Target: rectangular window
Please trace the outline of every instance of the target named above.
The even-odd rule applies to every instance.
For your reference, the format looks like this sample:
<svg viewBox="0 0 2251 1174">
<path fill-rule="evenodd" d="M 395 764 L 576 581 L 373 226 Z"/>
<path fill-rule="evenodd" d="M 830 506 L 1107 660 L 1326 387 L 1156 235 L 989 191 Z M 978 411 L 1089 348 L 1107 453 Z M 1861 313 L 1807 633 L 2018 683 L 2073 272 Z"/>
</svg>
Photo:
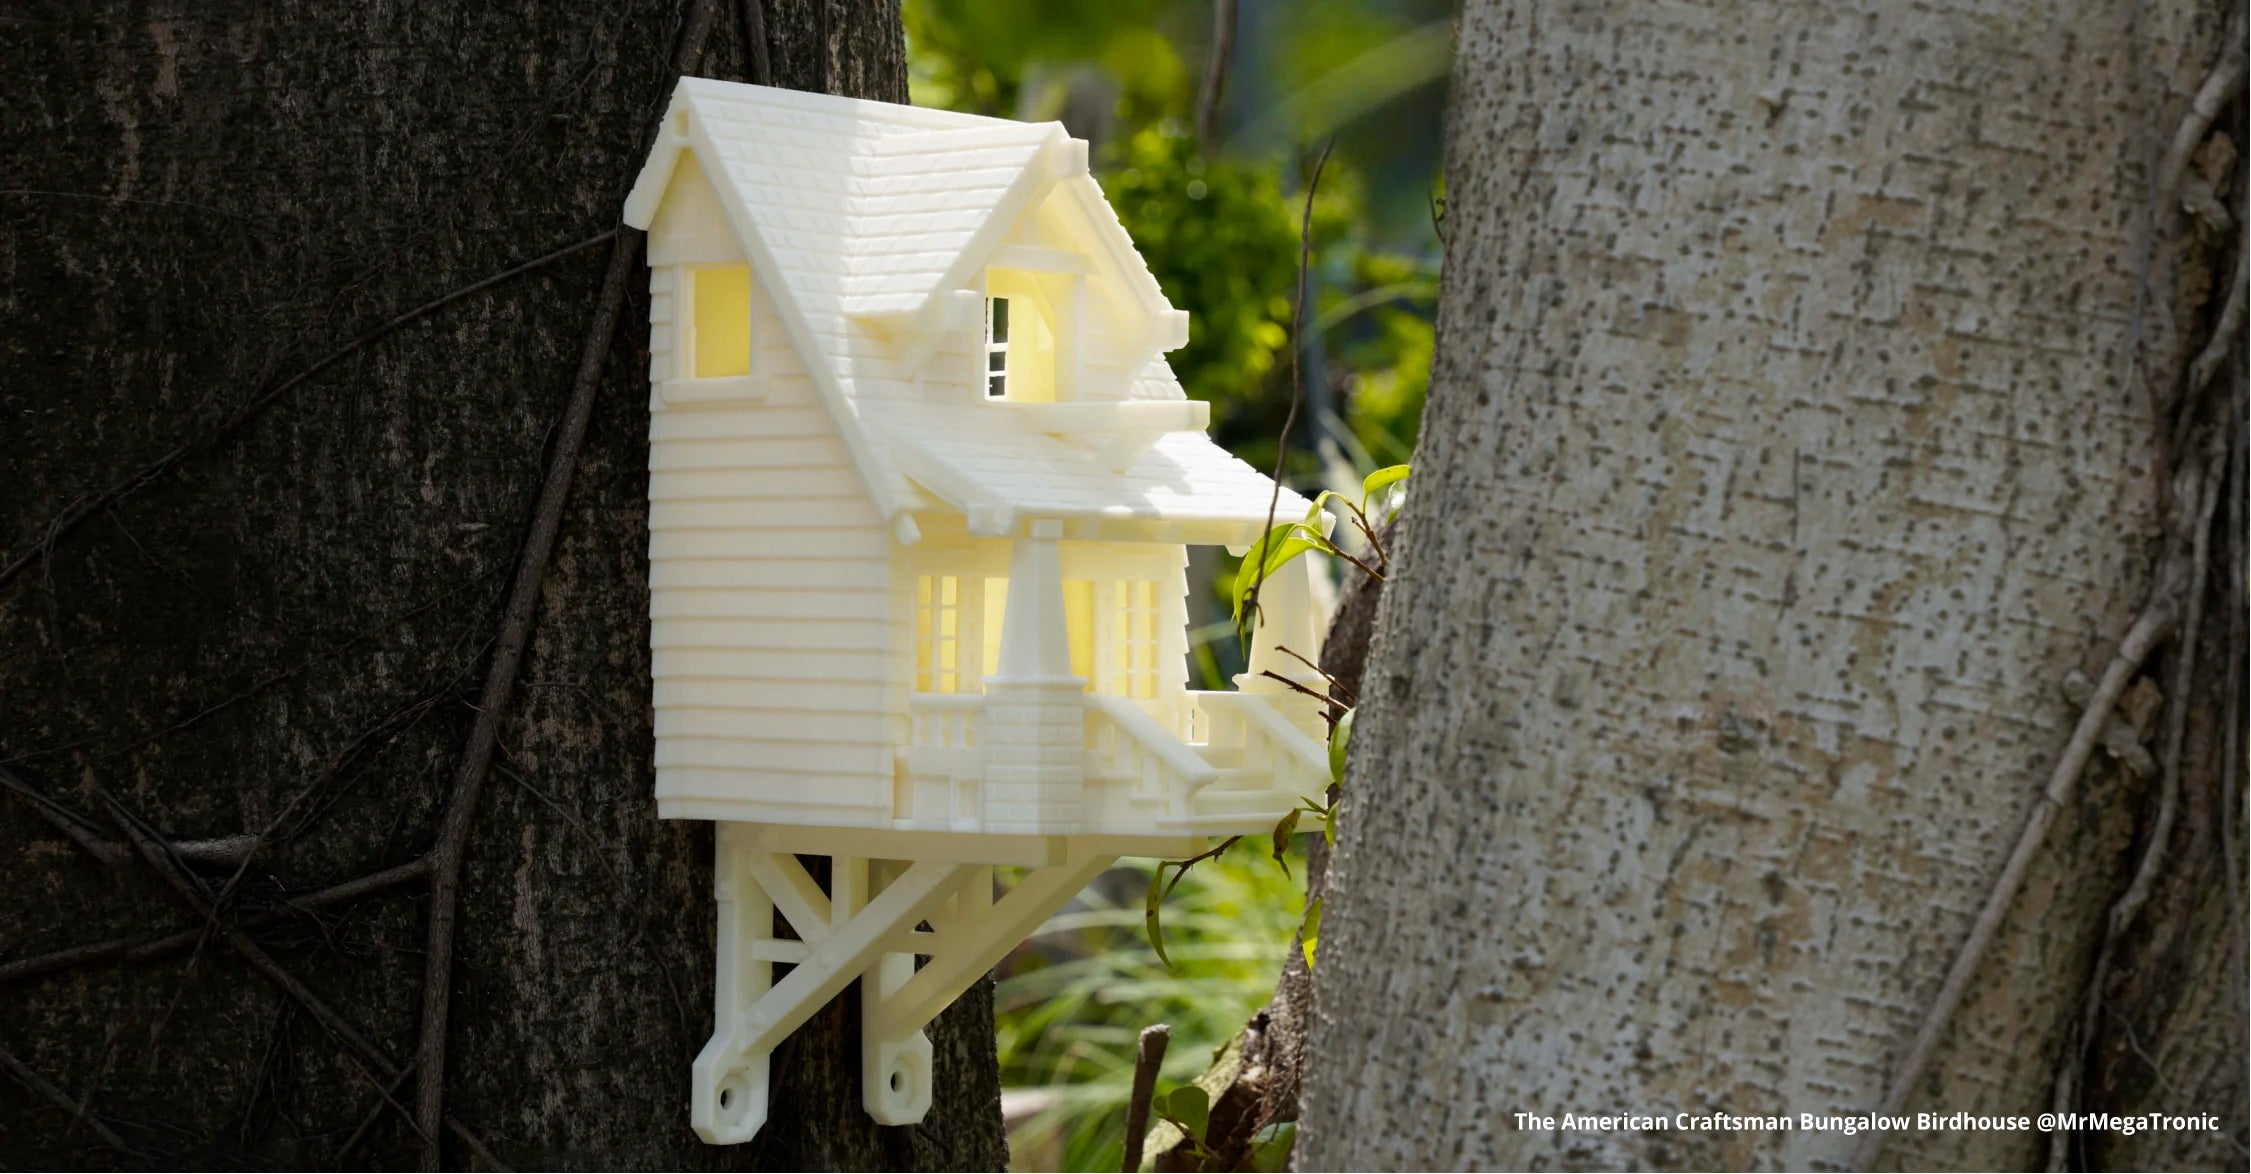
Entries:
<svg viewBox="0 0 2251 1174">
<path fill-rule="evenodd" d="M 1109 584 L 1111 615 L 1110 681 L 1105 682 L 1107 693 L 1139 700 L 1154 700 L 1158 695 L 1158 666 L 1159 652 L 1156 584 L 1149 580 L 1117 580 Z"/>
<path fill-rule="evenodd" d="M 691 271 L 692 378 L 703 379 L 748 376 L 750 369 L 751 278 L 747 265 L 700 267 Z"/>
<path fill-rule="evenodd" d="M 919 575 L 916 582 L 916 691 L 945 693 L 977 691 L 962 660 L 963 615 L 962 580 L 956 576 Z"/>
<path fill-rule="evenodd" d="M 986 300 L 985 333 L 984 344 L 987 398 L 1003 398 L 1007 395 L 1009 332 L 1009 298 L 991 297 Z"/>
</svg>

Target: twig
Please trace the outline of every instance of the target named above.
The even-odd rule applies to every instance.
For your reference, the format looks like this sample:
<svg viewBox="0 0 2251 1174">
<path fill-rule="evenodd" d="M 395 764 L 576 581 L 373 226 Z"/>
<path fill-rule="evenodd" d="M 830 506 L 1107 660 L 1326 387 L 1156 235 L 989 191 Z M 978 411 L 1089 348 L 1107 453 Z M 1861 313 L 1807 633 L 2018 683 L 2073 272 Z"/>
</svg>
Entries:
<svg viewBox="0 0 2251 1174">
<path fill-rule="evenodd" d="M 0 1047 L 0 1067 L 34 1092 L 44 1097 L 68 1114 L 73 1124 L 83 1122 L 104 1144 L 128 1157 L 145 1160 L 146 1156 L 133 1149 L 118 1135 L 85 1110 L 84 1106 L 30 1068 L 4 1047 Z"/>
<path fill-rule="evenodd" d="M 1140 1168 L 1155 1086 L 1160 1066 L 1169 1045 L 1169 1025 L 1156 1024 L 1145 1028 L 1139 1033 L 1134 1071 L 1126 1118 L 1124 1147 L 1120 1170 L 1127 1174 L 1133 1174 Z"/>
<path fill-rule="evenodd" d="M 610 259 L 531 527 L 527 533 L 474 722 L 454 782 L 439 837 L 430 852 L 431 886 L 417 1055 L 416 1123 L 424 1138 L 420 1165 L 426 1172 L 440 1169 L 441 1153 L 435 1138 L 444 1112 L 444 1077 L 450 1005 L 451 967 L 461 870 L 477 803 L 497 739 L 498 727 L 512 703 L 518 669 L 615 331 L 633 277 L 638 272 L 643 235 L 623 227 L 613 232 Z M 692 71 L 714 21 L 716 0 L 691 0 L 672 70 L 675 77 Z"/>
<path fill-rule="evenodd" d="M 772 76 L 762 0 L 738 0 L 737 14 L 744 46 L 744 56 L 751 82 L 761 85 L 770 85 Z"/>
<path fill-rule="evenodd" d="M 2219 786 L 2220 839 L 2229 913 L 2232 966 L 2239 1007 L 2247 1001 L 2245 910 L 2243 887 L 2244 869 L 2237 837 L 2241 825 L 2240 782 L 2244 776 L 2241 686 L 2244 680 L 2246 608 L 2244 576 L 2247 555 L 2244 549 L 2246 493 L 2251 491 L 2251 467 L 2247 467 L 2244 412 L 2246 387 L 2243 367 L 2239 364 L 2233 377 L 2234 393 L 2226 423 L 2231 452 L 2227 498 L 2229 503 L 2227 576 L 2228 659 L 2223 669 L 2227 683 L 2224 750 L 2218 777 Z M 2240 1037 L 2247 1024 L 2242 1016 L 2236 1022 Z"/>
<path fill-rule="evenodd" d="M 6 766 L 0 766 L 0 786 L 24 798 L 45 821 L 79 845 L 82 850 L 111 867 L 119 867 L 132 858 L 130 849 L 95 833 L 92 822 L 64 805 L 43 795 Z M 204 865 L 232 865 L 244 859 L 255 843 L 254 836 L 239 835 L 210 839 L 166 841 L 168 850 L 179 859 Z"/>
<path fill-rule="evenodd" d="M 43 527 L 41 537 L 27 550 L 0 569 L 0 587 L 5 585 L 90 515 L 146 487 L 191 457 L 220 444 L 268 406 L 342 360 L 404 326 L 450 304 L 613 238 L 621 230 L 613 229 L 566 246 L 492 276 L 447 293 L 396 316 L 357 337 L 287 380 L 257 393 L 211 431 L 178 446 L 107 489 L 74 502 Z"/>
<path fill-rule="evenodd" d="M 216 936 L 300 1004 L 337 1039 L 383 1076 L 395 1075 L 401 1066 L 239 929 L 220 922 L 196 881 L 186 874 L 120 802 L 103 790 L 101 796 L 110 809 L 114 821 L 144 860 L 157 872 L 189 911 L 204 920 Z M 479 1158 L 497 1169 L 506 1169 L 477 1136 L 458 1120 L 447 1114 L 441 1124 L 464 1142 Z"/>
<path fill-rule="evenodd" d="M 2229 293 L 2207 344 L 2191 364 L 2184 396 L 2191 396 L 2208 384 L 2242 334 L 2246 315 L 2246 258 L 2239 252 L 2234 276 Z"/>
<path fill-rule="evenodd" d="M 1271 670 L 1262 670 L 1258 675 L 1281 683 L 1296 692 L 1320 702 L 1325 706 L 1332 704 L 1335 698 L 1312 690 L 1305 685 Z"/>
<path fill-rule="evenodd" d="M 1302 404 L 1301 362 L 1303 313 L 1310 266 L 1311 220 L 1319 182 L 1335 142 L 1333 135 L 1325 144 L 1308 181 L 1302 219 L 1298 275 L 1292 318 L 1291 345 L 1291 399 L 1277 442 L 1277 451 L 1268 512 L 1261 535 L 1270 537 L 1274 527 L 1290 435 Z M 1266 576 L 1266 560 L 1261 556 L 1252 589 L 1246 594 L 1246 611 L 1255 626 L 1261 615 L 1259 599 Z"/>
<path fill-rule="evenodd" d="M 0 985 L 78 967 L 108 963 L 136 963 L 154 960 L 192 947 L 206 936 L 209 927 L 200 926 L 155 937 L 112 939 L 0 965 Z M 285 904 L 243 917 L 235 924 L 248 930 L 285 921 L 295 912 L 325 907 L 394 888 L 426 876 L 427 861 L 418 859 L 289 899 Z"/>
<path fill-rule="evenodd" d="M 1324 700 L 1342 700 L 1356 704 L 1357 698 L 1353 690 L 1317 664 L 1285 646 L 1276 645 L 1277 651 L 1296 660 L 1305 665 L 1325 680 L 1339 696 L 1335 698 L 1324 698 Z"/>
<path fill-rule="evenodd" d="M 530 530 L 527 534 L 474 722 L 455 777 L 440 834 L 429 854 L 431 885 L 417 1068 L 416 1124 L 426 1139 L 421 1168 L 438 1170 L 438 1153 L 434 1140 L 443 1110 L 443 1075 L 450 996 L 451 958 L 463 856 L 501 721 L 512 704 L 518 670 L 592 410 L 593 403 L 629 280 L 639 265 L 641 234 L 626 229 L 616 235 L 594 322 L 588 334 L 575 383 Z"/>
<path fill-rule="evenodd" d="M 2159 801 L 2136 872 L 2111 908 L 2093 969 L 2084 983 L 2080 1020 L 2073 1044 L 2066 1049 L 2055 1083 L 2054 1110 L 2064 1114 L 2076 1109 L 2081 1078 L 2100 1023 L 2108 979 L 2125 935 L 2140 913 L 2163 866 L 2179 806 L 2181 761 L 2209 563 L 2209 527 L 2219 499 L 2226 448 L 2223 435 L 2215 428 L 2205 473 L 2187 489 L 2191 498 L 2183 506 L 2192 513 L 2193 568 L 2186 586 L 2187 616 L 2180 629 L 2172 686 L 2167 697 Z M 2051 1135 L 2050 1170 L 2066 1168 L 2073 1131 L 2057 1131 Z"/>
<path fill-rule="evenodd" d="M 378 1097 L 375 1104 L 334 1155 L 334 1163 L 340 1169 L 345 1168 L 345 1160 L 387 1109 L 397 1108 L 412 1126 L 411 1115 L 396 1100 L 397 1090 L 413 1072 L 413 1064 L 401 1068 L 391 1079 L 389 1085 L 376 1085 Z"/>
<path fill-rule="evenodd" d="M 1235 0 L 1214 0 L 1212 37 L 1205 74 L 1198 101 L 1196 127 L 1200 152 L 1207 157 L 1214 153 L 1218 117 L 1226 92 L 1237 25 L 1237 8 Z"/>
<path fill-rule="evenodd" d="M 2179 195 L 2181 183 L 2189 162 L 2219 113 L 2245 84 L 2247 59 L 2244 38 L 2238 21 L 2231 21 L 2226 50 L 2207 76 L 2179 125 L 2158 172 L 2157 212 L 2160 217 L 2169 217 L 2179 212 Z"/>
<path fill-rule="evenodd" d="M 1900 1065 L 1877 1112 L 1882 1117 L 1897 1116 L 1926 1069 L 1940 1039 L 2010 907 L 2057 811 L 2067 802 L 2079 776 L 2108 723 L 2118 699 L 2150 651 L 2175 626 L 2175 577 L 2160 571 L 2148 604 L 2126 634 L 2079 718 L 2077 725 L 2042 794 L 2037 798 L 2014 847 Z M 1870 1170 L 1890 1131 L 1877 1127 L 1863 1134 L 1852 1155 L 1852 1169 Z"/>
</svg>

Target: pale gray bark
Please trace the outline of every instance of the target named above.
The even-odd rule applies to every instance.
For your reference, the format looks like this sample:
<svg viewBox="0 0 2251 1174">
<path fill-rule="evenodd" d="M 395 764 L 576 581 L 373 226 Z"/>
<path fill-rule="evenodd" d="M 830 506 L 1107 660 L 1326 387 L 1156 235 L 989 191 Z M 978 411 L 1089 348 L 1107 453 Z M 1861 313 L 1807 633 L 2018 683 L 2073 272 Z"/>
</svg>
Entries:
<svg viewBox="0 0 2251 1174">
<path fill-rule="evenodd" d="M 2152 395 L 2131 370 L 2137 339 L 2151 381 L 2169 387 L 2196 344 L 2185 325 L 2202 301 L 2167 236 L 2145 249 L 2152 169 L 2217 49 L 2222 11 L 2169 0 L 2073 5 L 1473 3 L 1462 18 L 1450 138 L 1443 323 L 1412 498 L 1367 680 L 1324 934 L 1300 1168 L 1836 1167 L 1853 1146 L 1841 1133 L 1519 1132 L 1512 1112 L 1853 1113 L 1876 1106 L 2078 716 L 2058 685 L 2073 668 L 2098 672 L 2143 603 L 2161 518 Z M 2035 1114 L 2043 1109 L 2131 837 L 2140 789 L 2102 761 L 2061 816 L 1909 1110 Z M 2046 1160 L 2038 1133 L 1908 1132 L 1884 1151 L 1886 1165 L 2019 1168 Z M 2239 1083 L 2219 1104 L 2168 1098 L 2169 1112 L 2216 1111 L 2240 1137 Z"/>
</svg>

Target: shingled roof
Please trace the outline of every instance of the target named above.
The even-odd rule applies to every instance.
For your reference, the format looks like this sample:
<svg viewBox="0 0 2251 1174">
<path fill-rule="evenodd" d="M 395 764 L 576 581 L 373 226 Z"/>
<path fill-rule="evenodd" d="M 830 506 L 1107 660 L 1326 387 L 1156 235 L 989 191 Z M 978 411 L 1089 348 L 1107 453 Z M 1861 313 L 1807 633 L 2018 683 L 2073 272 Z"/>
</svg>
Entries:
<svg viewBox="0 0 2251 1174">
<path fill-rule="evenodd" d="M 693 153 L 821 392 L 878 509 L 888 517 L 929 504 L 928 493 L 961 509 L 1000 504 L 1027 515 L 1196 522 L 1203 541 L 1249 542 L 1267 513 L 1272 483 L 1197 432 L 1169 435 L 1124 469 L 1108 469 L 1079 446 L 1036 430 L 1031 416 L 931 401 L 901 365 L 899 335 L 934 328 L 943 319 L 942 294 L 976 286 L 981 269 L 1017 218 L 1052 191 L 1068 197 L 1125 297 L 1153 320 L 1175 314 L 1086 167 L 1085 150 L 1059 123 L 1029 123 L 690 77 L 675 89 L 660 138 L 626 201 L 624 220 L 641 229 L 652 223 L 683 151 Z M 1130 400 L 1183 400 L 1185 395 L 1155 347 L 1122 392 Z M 1284 491 L 1282 517 L 1303 517 L 1306 502 Z"/>
</svg>

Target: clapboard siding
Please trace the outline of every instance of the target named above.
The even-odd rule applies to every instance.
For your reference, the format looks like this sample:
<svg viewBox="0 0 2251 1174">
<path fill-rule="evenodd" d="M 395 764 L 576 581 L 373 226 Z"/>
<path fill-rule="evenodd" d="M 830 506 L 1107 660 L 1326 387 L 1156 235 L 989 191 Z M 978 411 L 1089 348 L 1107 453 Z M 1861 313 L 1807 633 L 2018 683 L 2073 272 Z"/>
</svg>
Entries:
<svg viewBox="0 0 2251 1174">
<path fill-rule="evenodd" d="M 858 619 L 825 620 L 783 619 L 656 619 L 652 621 L 651 648 L 663 650 L 709 649 L 885 652 L 891 643 L 888 632 Z"/>
<path fill-rule="evenodd" d="M 774 503 L 807 498 L 849 498 L 863 491 L 856 471 L 849 467 L 811 467 L 765 468 L 737 467 L 682 470 L 651 470 L 649 498 L 653 501 L 721 500 L 742 502 L 753 517 L 774 511 Z"/>
<path fill-rule="evenodd" d="M 705 558 L 828 559 L 841 558 L 880 559 L 887 553 L 883 548 L 889 537 L 881 531 L 863 530 L 825 533 L 815 530 L 709 528 L 702 530 L 667 530 L 652 534 L 650 549 L 651 559 Z M 742 606 L 773 606 L 756 600 Z M 739 614 L 769 614 L 761 610 Z"/>
<path fill-rule="evenodd" d="M 658 738 L 691 738 L 769 741 L 891 745 L 887 740 L 870 741 L 864 722 L 848 708 L 761 709 L 754 712 L 737 709 L 693 707 L 663 709 L 657 714 L 655 728 Z"/>
<path fill-rule="evenodd" d="M 856 744 L 825 740 L 820 742 L 679 737 L 660 737 L 656 744 L 657 767 L 785 773 L 838 774 L 871 778 L 888 775 L 893 751 L 887 744 Z"/>
<path fill-rule="evenodd" d="M 649 455 L 651 630 L 659 797 L 690 811 L 698 803 L 728 809 L 730 819 L 881 827 L 890 816 L 893 744 L 904 693 L 892 684 L 897 655 L 891 536 L 756 273 L 751 301 L 751 373 L 740 396 L 684 404 L 653 397 Z M 651 379 L 674 379 L 692 294 L 682 266 L 730 260 L 708 198 L 700 172 L 684 167 L 651 234 Z"/>
<path fill-rule="evenodd" d="M 652 619 L 711 618 L 848 619 L 863 618 L 870 609 L 880 607 L 885 597 L 883 591 L 831 589 L 818 593 L 781 589 L 739 589 L 731 590 L 674 588 L 651 600 Z"/>
<path fill-rule="evenodd" d="M 867 681 L 824 680 L 816 681 L 745 677 L 735 678 L 679 676 L 656 679 L 653 697 L 660 723 L 668 712 L 703 711 L 737 713 L 747 711 L 787 711 L 800 710 L 861 714 L 885 706 L 890 684 L 889 678 Z"/>
<path fill-rule="evenodd" d="M 747 468 L 768 470 L 849 468 L 849 458 L 841 442 L 827 436 L 805 437 L 769 436 L 753 438 L 709 438 L 699 436 L 672 441 L 650 455 L 652 472 L 669 472 L 678 470 Z"/>
<path fill-rule="evenodd" d="M 744 587 L 751 588 L 797 588 L 809 590 L 885 588 L 890 583 L 889 563 L 880 559 L 784 559 L 770 556 L 697 558 L 690 554 L 651 561 L 651 590 L 678 588 L 703 589 Z"/>
</svg>

